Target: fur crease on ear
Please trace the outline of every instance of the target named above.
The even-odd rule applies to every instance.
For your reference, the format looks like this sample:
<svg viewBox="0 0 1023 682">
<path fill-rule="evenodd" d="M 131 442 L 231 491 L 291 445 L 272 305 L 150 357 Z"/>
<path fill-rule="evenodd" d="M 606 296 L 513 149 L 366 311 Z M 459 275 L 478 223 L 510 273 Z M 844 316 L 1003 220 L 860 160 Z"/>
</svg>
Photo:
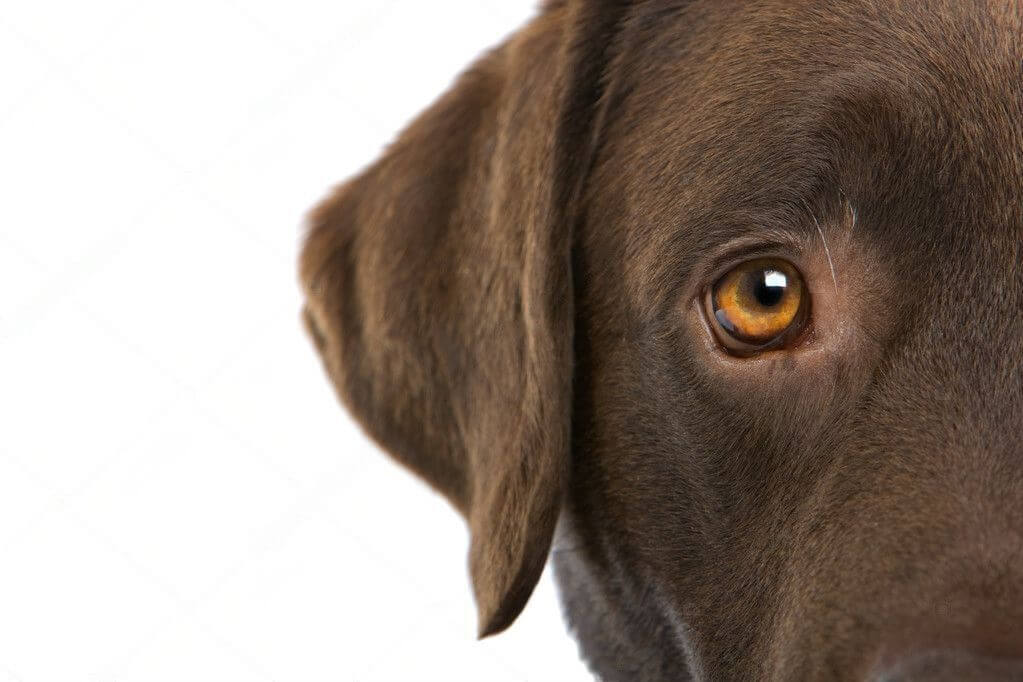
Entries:
<svg viewBox="0 0 1023 682">
<path fill-rule="evenodd" d="M 545 565 L 569 470 L 574 316 L 571 259 L 575 198 L 586 167 L 602 74 L 614 28 L 626 2 L 569 1 L 548 4 L 531 23 L 464 73 L 449 92 L 411 124 L 375 164 L 340 188 L 312 213 L 299 267 L 306 298 L 304 321 L 339 396 L 370 436 L 395 458 L 442 492 L 467 519 L 470 533 L 470 569 L 482 637 L 504 630 L 521 612 Z"/>
</svg>

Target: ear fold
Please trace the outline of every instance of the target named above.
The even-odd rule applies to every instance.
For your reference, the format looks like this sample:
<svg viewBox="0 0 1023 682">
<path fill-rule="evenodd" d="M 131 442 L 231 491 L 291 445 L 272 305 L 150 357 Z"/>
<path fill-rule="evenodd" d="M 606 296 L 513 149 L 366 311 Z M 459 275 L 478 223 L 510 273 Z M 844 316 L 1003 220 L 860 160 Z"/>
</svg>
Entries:
<svg viewBox="0 0 1023 682">
<path fill-rule="evenodd" d="M 407 129 L 381 159 L 313 212 L 300 266 L 306 296 L 305 322 L 341 399 L 379 445 L 442 492 L 468 519 L 471 537 L 470 566 L 482 637 L 505 629 L 521 611 L 545 564 L 568 472 L 572 381 L 573 297 L 571 278 L 572 208 L 592 145 L 590 134 L 611 36 L 625 3 L 552 3 L 526 28 L 463 75 L 455 86 Z"/>
</svg>

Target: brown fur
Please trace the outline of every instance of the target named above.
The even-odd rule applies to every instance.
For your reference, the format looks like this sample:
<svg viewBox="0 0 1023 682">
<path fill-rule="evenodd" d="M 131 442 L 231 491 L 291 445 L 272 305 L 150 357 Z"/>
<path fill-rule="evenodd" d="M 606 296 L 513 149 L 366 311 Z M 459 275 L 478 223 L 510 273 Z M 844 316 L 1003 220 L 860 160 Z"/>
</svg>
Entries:
<svg viewBox="0 0 1023 682">
<path fill-rule="evenodd" d="M 470 566 L 483 636 L 505 629 L 522 609 L 552 548 L 567 617 L 593 670 L 606 679 L 860 679 L 896 665 L 901 679 L 935 679 L 935 670 L 994 670 L 1023 677 L 1023 556 L 1023 201 L 1023 6 L 1016 2 L 915 1 L 763 2 L 565 0 L 546 4 L 538 18 L 471 68 L 370 167 L 315 210 L 301 261 L 308 328 L 342 400 L 381 446 L 447 496 L 469 521 Z M 697 303 L 715 274 L 753 254 L 784 256 L 802 270 L 813 296 L 811 335 L 798 347 L 744 359 L 726 355 L 710 340 Z M 913 667 L 913 652 L 963 650 Z"/>
</svg>

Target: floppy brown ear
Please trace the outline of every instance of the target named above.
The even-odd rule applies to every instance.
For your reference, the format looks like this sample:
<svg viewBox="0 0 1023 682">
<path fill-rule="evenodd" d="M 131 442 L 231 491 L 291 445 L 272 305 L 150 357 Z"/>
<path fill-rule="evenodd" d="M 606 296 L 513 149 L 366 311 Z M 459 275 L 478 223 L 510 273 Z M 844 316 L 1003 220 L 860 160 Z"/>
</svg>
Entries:
<svg viewBox="0 0 1023 682">
<path fill-rule="evenodd" d="M 593 147 L 591 135 L 607 54 L 623 3 L 580 2 L 550 3 L 533 22 L 466 72 L 448 93 L 417 119 L 373 166 L 345 185 L 313 212 L 300 266 L 307 299 L 305 322 L 342 400 L 379 445 L 442 492 L 468 519 L 471 537 L 470 564 L 482 637 L 505 629 L 521 611 L 545 565 L 568 471 L 573 351 L 572 231 L 575 199 Z"/>
</svg>

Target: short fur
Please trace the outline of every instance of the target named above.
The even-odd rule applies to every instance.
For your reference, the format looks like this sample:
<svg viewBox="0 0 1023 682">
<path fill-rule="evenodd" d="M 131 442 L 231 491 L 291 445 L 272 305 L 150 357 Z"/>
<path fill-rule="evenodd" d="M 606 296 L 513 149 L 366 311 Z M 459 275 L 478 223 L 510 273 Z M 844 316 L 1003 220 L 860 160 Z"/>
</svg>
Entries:
<svg viewBox="0 0 1023 682">
<path fill-rule="evenodd" d="M 863 679 L 890 668 L 904 679 L 931 679 L 940 670 L 995 670 L 1023 677 L 1023 517 L 1023 37 L 1023 4 L 945 0 L 786 2 L 565 0 L 546 3 L 535 20 L 472 67 L 372 165 L 313 212 L 301 262 L 306 324 L 343 402 L 383 448 L 446 495 L 469 522 L 470 565 L 482 636 L 499 632 L 516 619 L 551 552 L 567 617 L 591 668 L 605 680 Z M 725 355 L 709 334 L 699 303 L 716 275 L 756 254 L 787 258 L 803 272 L 812 294 L 811 333 L 796 347 L 742 359 Z M 915 652 L 963 650 L 962 657 L 939 655 L 914 668 Z"/>
</svg>

